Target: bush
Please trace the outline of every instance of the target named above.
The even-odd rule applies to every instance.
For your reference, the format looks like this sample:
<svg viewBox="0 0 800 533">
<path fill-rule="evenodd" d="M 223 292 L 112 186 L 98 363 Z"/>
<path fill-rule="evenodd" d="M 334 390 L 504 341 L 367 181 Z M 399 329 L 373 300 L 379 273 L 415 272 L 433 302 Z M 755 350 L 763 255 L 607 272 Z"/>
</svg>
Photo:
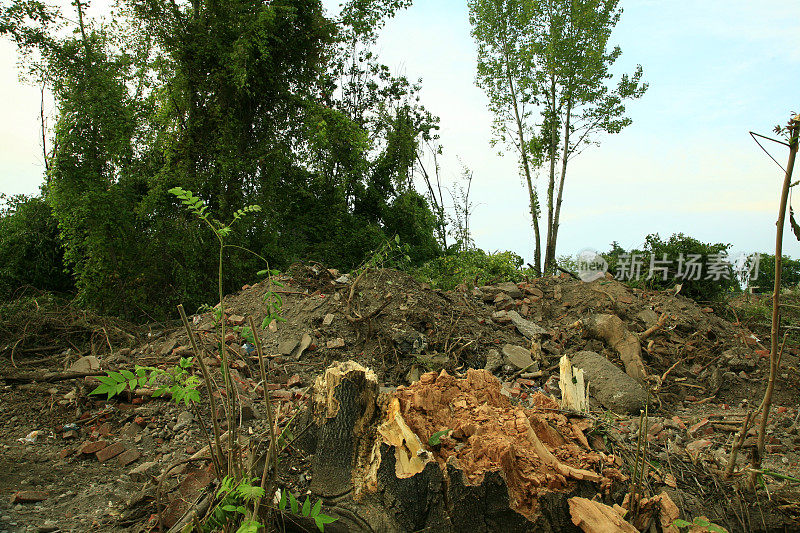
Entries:
<svg viewBox="0 0 800 533">
<path fill-rule="evenodd" d="M 758 277 L 753 280 L 748 280 L 747 287 L 754 287 L 754 292 L 765 293 L 772 293 L 774 286 L 775 258 L 774 254 L 760 254 L 758 273 Z M 787 256 L 783 256 L 781 274 L 781 287 L 787 289 L 800 287 L 800 260 L 795 260 Z"/>
<path fill-rule="evenodd" d="M 668 240 L 664 240 L 657 234 L 648 235 L 642 250 L 637 249 L 626 251 L 615 242 L 609 252 L 604 255 L 609 265 L 609 271 L 618 279 L 632 286 L 660 290 L 673 288 L 678 284 L 682 284 L 681 294 L 699 301 L 712 301 L 720 299 L 725 295 L 740 290 L 732 265 L 722 261 L 732 245 L 721 243 L 705 243 L 681 233 L 672 235 Z M 693 256 L 700 256 L 696 262 L 700 264 L 699 279 L 695 279 L 687 260 Z M 642 264 L 638 270 L 633 265 L 632 257 L 637 257 Z M 651 259 L 654 267 L 651 278 Z M 716 272 L 709 270 L 716 267 Z"/>
<path fill-rule="evenodd" d="M 523 259 L 518 255 L 510 251 L 487 253 L 479 249 L 472 249 L 455 252 L 433 259 L 415 271 L 415 277 L 421 281 L 427 282 L 438 288 L 449 290 L 462 283 L 478 286 L 494 283 L 500 281 L 519 281 L 526 275 L 522 269 Z"/>
<path fill-rule="evenodd" d="M 15 196 L 10 198 L 0 195 L 6 204 L 0 211 L 0 295 L 7 298 L 19 288 L 28 285 L 47 291 L 67 292 L 73 290 L 74 284 L 72 277 L 65 271 L 63 248 L 59 240 L 58 225 L 47 202 L 42 197 Z"/>
</svg>

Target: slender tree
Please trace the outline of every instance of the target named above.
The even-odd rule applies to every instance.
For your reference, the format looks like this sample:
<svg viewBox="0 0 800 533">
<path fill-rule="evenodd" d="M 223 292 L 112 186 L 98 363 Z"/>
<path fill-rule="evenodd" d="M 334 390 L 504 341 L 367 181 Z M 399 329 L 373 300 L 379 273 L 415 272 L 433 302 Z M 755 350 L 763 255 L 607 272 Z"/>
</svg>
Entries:
<svg viewBox="0 0 800 533">
<path fill-rule="evenodd" d="M 478 43 L 478 84 L 487 92 L 495 118 L 495 140 L 510 141 L 518 152 L 529 193 L 535 236 L 534 266 L 537 273 L 554 268 L 556 254 L 556 245 L 568 162 L 590 144 L 597 144 L 596 133 L 618 133 L 632 121 L 625 115 L 624 101 L 644 95 L 648 85 L 642 82 L 642 69 L 639 65 L 631 75 L 622 75 L 614 85 L 610 69 L 621 54 L 620 47 L 609 48 L 609 38 L 622 13 L 618 0 L 470 0 L 473 35 Z M 531 174 L 544 168 L 547 178 L 547 210 L 545 254 L 542 266 L 539 220 L 540 213 L 538 195 Z"/>
</svg>

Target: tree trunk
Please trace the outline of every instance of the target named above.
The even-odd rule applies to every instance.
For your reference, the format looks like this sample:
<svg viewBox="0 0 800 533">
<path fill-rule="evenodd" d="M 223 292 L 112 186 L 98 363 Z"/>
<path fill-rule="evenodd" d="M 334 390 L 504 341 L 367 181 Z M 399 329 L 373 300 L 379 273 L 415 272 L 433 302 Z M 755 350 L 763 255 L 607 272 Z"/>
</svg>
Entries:
<svg viewBox="0 0 800 533">
<path fill-rule="evenodd" d="M 563 150 L 562 157 L 562 165 L 554 216 L 551 230 L 552 236 L 548 245 L 547 256 L 549 260 L 545 268 L 554 267 L 556 262 L 556 250 L 559 227 L 560 211 L 562 203 L 565 178 L 569 154 L 570 128 L 572 104 L 572 96 L 567 99 L 567 105 L 565 121 Z"/>
<path fill-rule="evenodd" d="M 553 238 L 552 229 L 553 227 L 554 203 L 555 174 L 557 135 L 557 125 L 558 123 L 556 87 L 555 76 L 551 74 L 551 86 L 548 104 L 550 107 L 551 122 L 549 126 L 550 134 L 550 142 L 548 152 L 550 163 L 550 168 L 548 182 L 548 203 L 547 207 L 548 213 L 546 250 L 544 268 L 545 273 L 549 270 L 551 265 L 550 251 Z"/>
</svg>

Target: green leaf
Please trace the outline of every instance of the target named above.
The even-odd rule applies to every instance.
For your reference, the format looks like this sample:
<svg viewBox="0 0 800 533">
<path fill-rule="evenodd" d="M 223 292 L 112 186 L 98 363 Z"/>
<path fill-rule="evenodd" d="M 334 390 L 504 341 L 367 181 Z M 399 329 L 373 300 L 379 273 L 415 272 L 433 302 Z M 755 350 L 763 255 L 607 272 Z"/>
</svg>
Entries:
<svg viewBox="0 0 800 533">
<path fill-rule="evenodd" d="M 293 493 L 289 492 L 290 501 L 290 505 L 292 513 L 296 515 L 298 514 L 299 507 L 299 503 L 297 499 L 294 495 Z"/>
<path fill-rule="evenodd" d="M 445 435 L 451 431 L 450 429 L 446 429 L 437 432 L 432 435 L 429 440 L 429 445 L 434 446 L 436 446 L 440 444 L 441 437 Z"/>
<path fill-rule="evenodd" d="M 690 527 L 693 525 L 693 524 L 685 520 L 680 519 L 676 519 L 672 524 L 673 526 L 681 528 Z"/>
<path fill-rule="evenodd" d="M 97 379 L 102 383 L 109 386 L 115 386 L 117 382 L 112 378 L 108 376 L 97 376 Z"/>
<path fill-rule="evenodd" d="M 310 496 L 307 496 L 302 506 L 302 516 L 307 517 L 309 516 L 310 512 L 311 505 L 310 502 Z"/>
<path fill-rule="evenodd" d="M 258 522 L 254 520 L 246 520 L 242 522 L 242 523 L 236 531 L 236 533 L 258 533 L 263 526 L 263 525 Z"/>
<path fill-rule="evenodd" d="M 113 371 L 109 371 L 108 373 L 109 377 L 110 377 L 117 383 L 125 382 L 127 380 L 126 379 L 123 375 L 118 372 Z"/>
<path fill-rule="evenodd" d="M 322 500 L 321 498 L 317 500 L 317 501 L 312 508 L 310 514 L 312 517 L 316 517 L 320 512 L 322 507 Z"/>
<path fill-rule="evenodd" d="M 287 503 L 287 490 L 283 488 L 281 495 L 281 497 L 279 503 L 279 508 L 281 511 L 285 511 Z"/>
<path fill-rule="evenodd" d="M 714 533 L 727 533 L 727 531 L 723 528 L 716 524 L 712 523 L 711 523 L 707 526 L 709 530 L 710 531 Z"/>
<path fill-rule="evenodd" d="M 131 380 L 135 378 L 135 374 L 129 370 L 121 370 L 120 372 L 126 379 L 127 380 Z"/>
<path fill-rule="evenodd" d="M 694 525 L 696 525 L 702 527 L 707 527 L 710 525 L 710 521 L 700 517 L 696 517 L 694 520 Z"/>
<path fill-rule="evenodd" d="M 231 513 L 236 512 L 237 507 L 236 506 L 232 504 L 228 504 L 221 507 L 224 511 Z"/>
</svg>

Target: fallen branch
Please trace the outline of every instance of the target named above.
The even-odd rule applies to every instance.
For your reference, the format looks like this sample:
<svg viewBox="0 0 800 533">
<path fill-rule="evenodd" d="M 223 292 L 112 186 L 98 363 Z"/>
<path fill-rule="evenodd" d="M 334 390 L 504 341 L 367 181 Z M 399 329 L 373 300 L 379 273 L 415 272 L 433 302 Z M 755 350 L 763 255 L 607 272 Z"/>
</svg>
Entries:
<svg viewBox="0 0 800 533">
<path fill-rule="evenodd" d="M 81 379 L 87 377 L 106 375 L 105 371 L 92 371 L 90 372 L 52 372 L 42 373 L 20 374 L 12 376 L 0 376 L 0 380 L 4 380 L 8 383 L 51 383 L 75 379 Z"/>
<path fill-rule="evenodd" d="M 725 471 L 724 479 L 728 479 L 732 475 L 735 465 L 739 449 L 741 448 L 747 433 L 752 414 L 752 413 L 749 409 L 738 436 L 732 447 L 728 464 Z"/>
</svg>

